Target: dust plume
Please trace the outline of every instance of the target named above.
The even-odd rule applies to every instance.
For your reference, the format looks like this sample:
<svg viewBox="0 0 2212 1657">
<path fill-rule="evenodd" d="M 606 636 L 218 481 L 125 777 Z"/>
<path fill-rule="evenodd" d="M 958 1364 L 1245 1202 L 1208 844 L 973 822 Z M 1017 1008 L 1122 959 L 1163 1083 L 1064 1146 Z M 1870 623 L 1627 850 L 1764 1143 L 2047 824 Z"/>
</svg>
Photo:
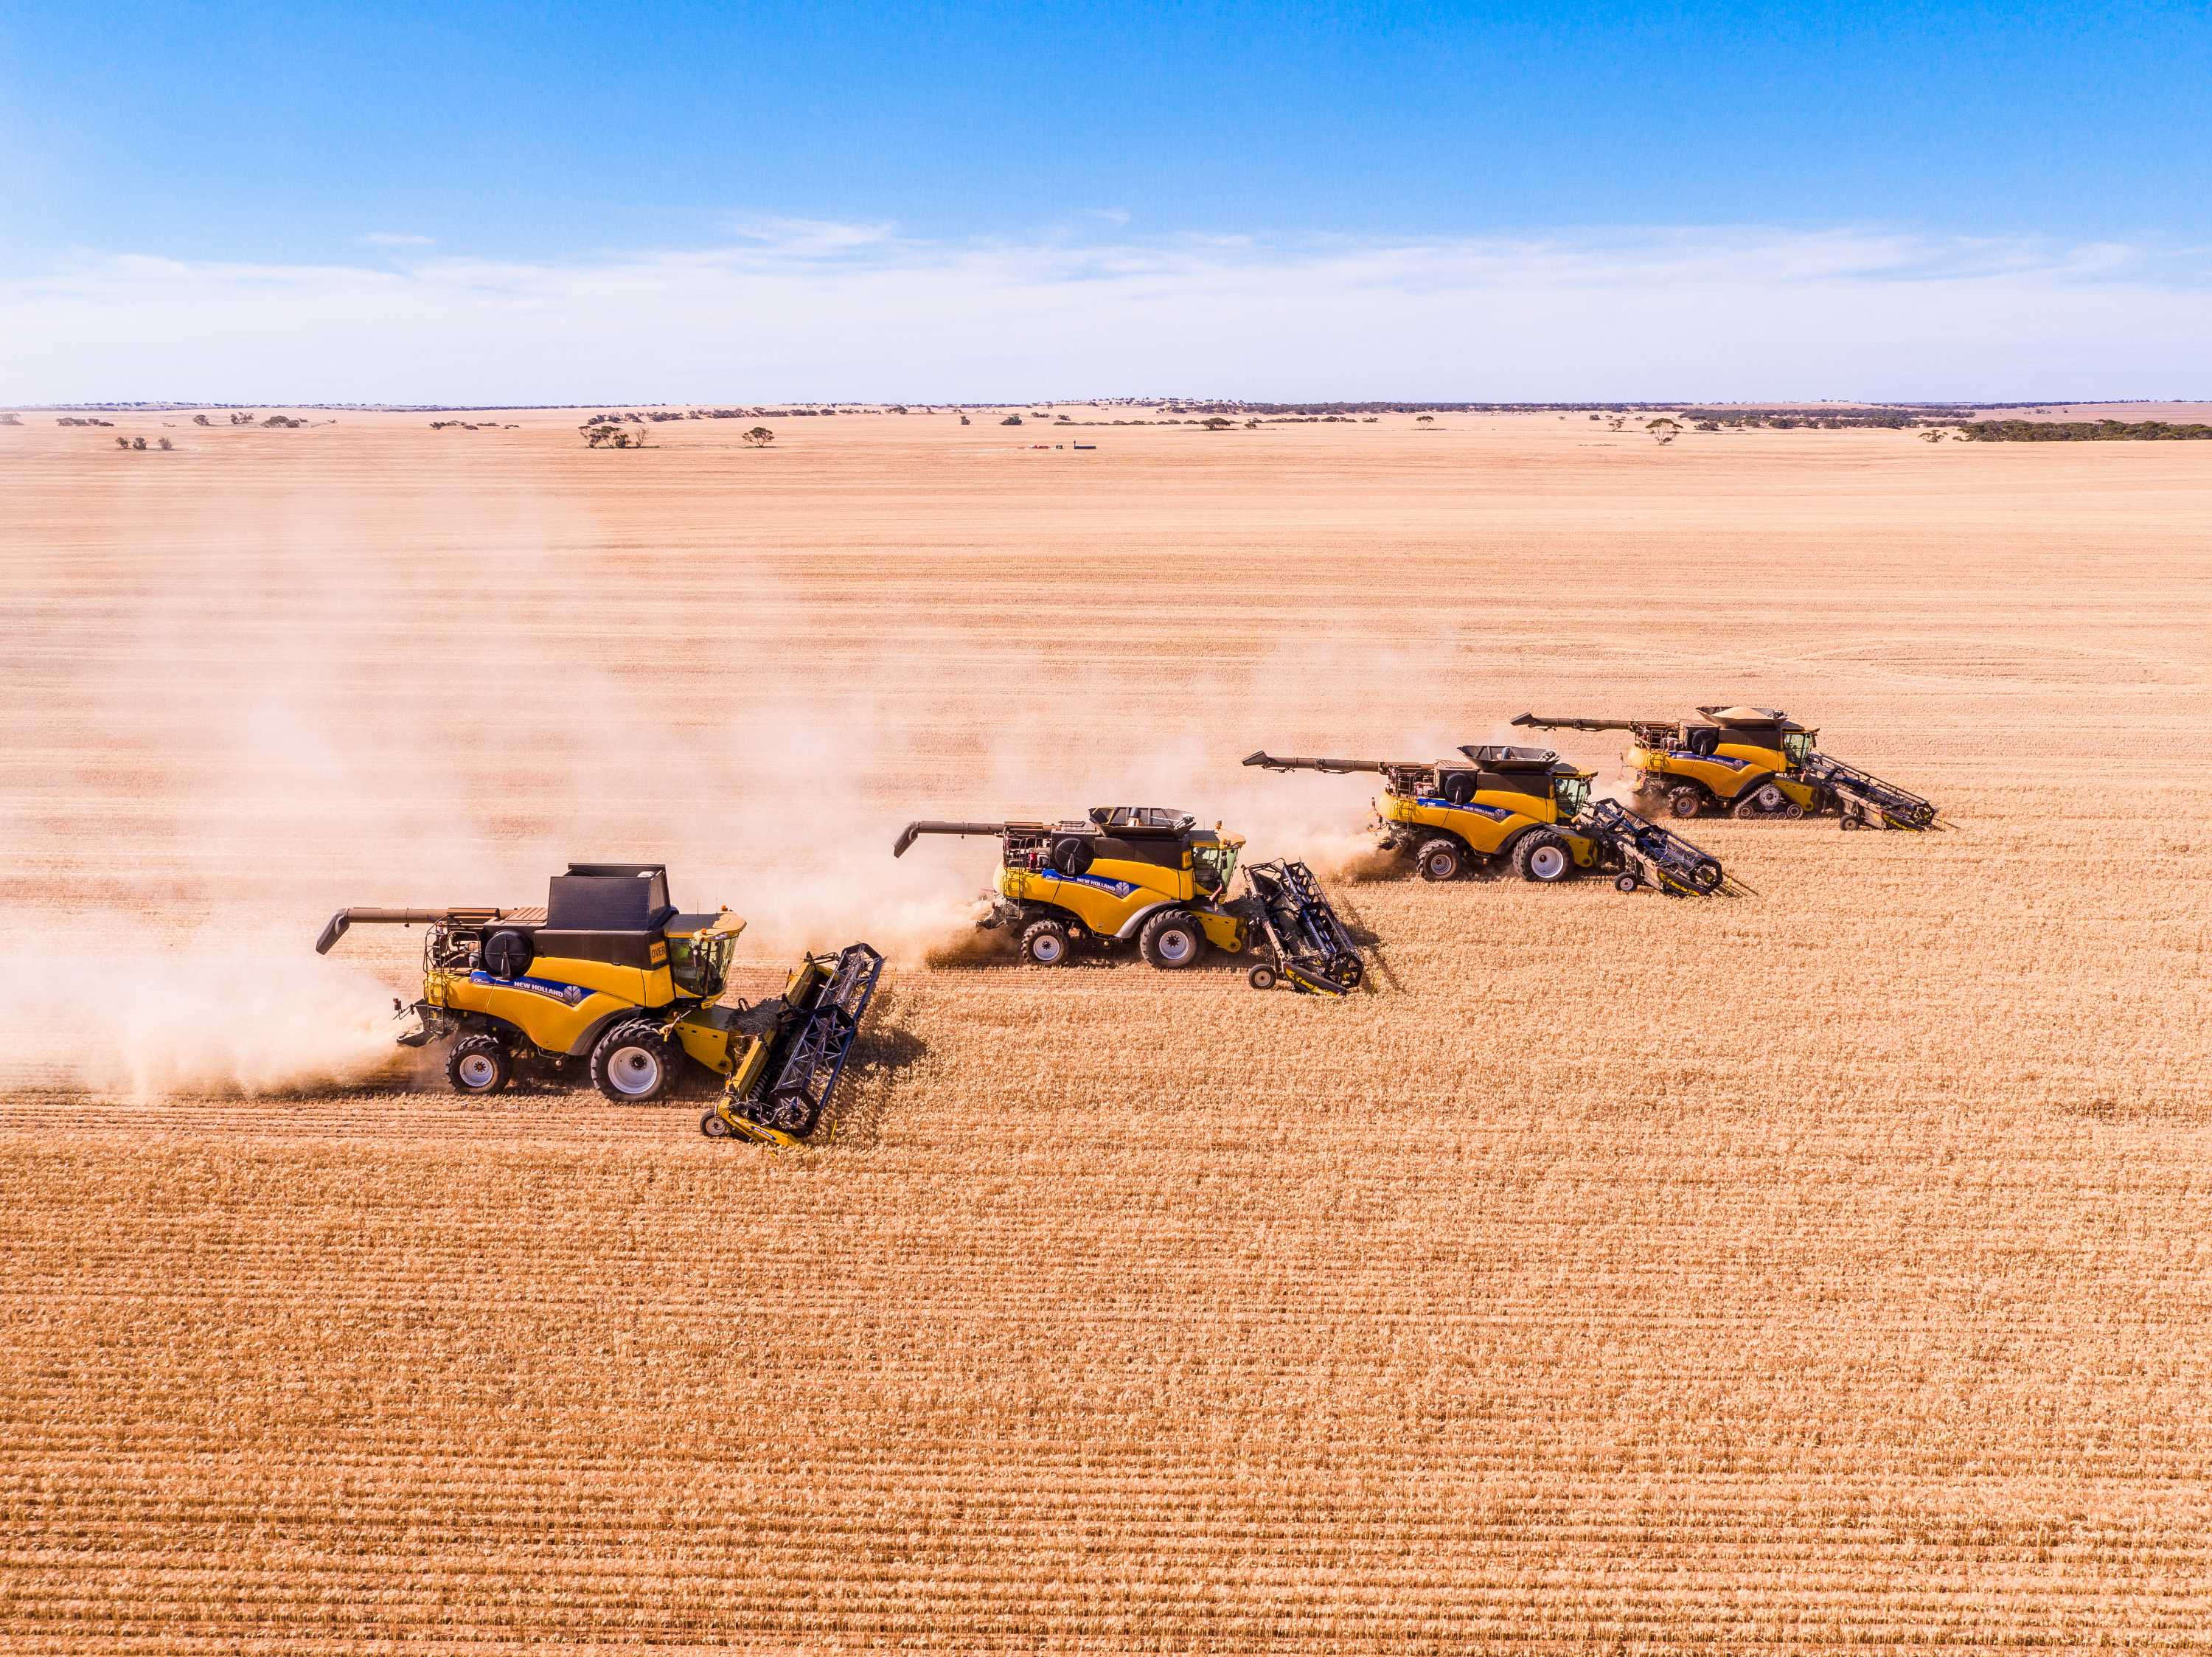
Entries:
<svg viewBox="0 0 2212 1657">
<path fill-rule="evenodd" d="M 359 1082 L 404 1067 L 390 996 L 380 983 L 362 972 L 314 960 L 305 969 L 294 958 L 297 940 L 273 935 L 250 947 L 240 943 L 126 946 L 112 959 L 70 952 L 57 959 L 56 935 L 12 924 L 0 934 L 0 995 L 10 1010 L 1 1087 L 55 1086 L 146 1101 L 176 1095 L 266 1093 Z"/>
<path fill-rule="evenodd" d="M 1241 756 L 1262 744 L 1428 752 L 1403 724 L 1405 685 L 1446 685 L 1457 637 L 1442 627 L 1390 645 L 1285 643 L 1248 655 L 1176 654 L 1157 664 L 1097 658 L 1051 635 L 985 628 L 923 608 L 855 637 L 834 582 L 794 576 L 775 556 L 641 547 L 600 527 L 586 497 L 544 498 L 528 489 L 400 494 L 366 521 L 295 493 L 246 521 L 197 496 L 164 509 L 179 556 L 147 563 L 142 582 L 99 592 L 100 625 L 72 629 L 64 603 L 31 609 L 30 644 L 79 664 L 65 716 L 86 733 L 73 758 L 45 761 L 33 711 L 0 710 L 0 734 L 33 759 L 0 787 L 0 811 L 42 855 L 0 877 L 0 908 L 33 942 L 68 911 L 112 917 L 161 947 L 129 952 L 114 995 L 40 992 L 9 999 L 0 1042 L 53 1054 L 70 1075 L 145 1097 L 190 1087 L 279 1088 L 362 1075 L 384 1051 L 390 995 L 415 995 L 414 938 L 356 929 L 325 963 L 309 947 L 324 918 L 340 906 L 541 903 L 546 878 L 572 859 L 665 862 L 679 905 L 732 908 L 748 920 L 740 959 L 763 963 L 866 940 L 907 966 L 992 959 L 1008 946 L 974 923 L 997 856 L 988 841 L 932 842 L 895 861 L 891 841 L 914 817 L 1061 819 L 1109 802 L 1173 804 L 1247 836 L 1246 861 L 1302 857 L 1326 879 L 1367 880 L 1395 872 L 1367 829 L 1373 778 L 1285 777 L 1243 769 Z M 1010 687 L 1048 684 L 1098 717 L 1073 731 L 1008 716 Z M 696 600 L 632 614 L 629 594 L 694 594 Z"/>
</svg>

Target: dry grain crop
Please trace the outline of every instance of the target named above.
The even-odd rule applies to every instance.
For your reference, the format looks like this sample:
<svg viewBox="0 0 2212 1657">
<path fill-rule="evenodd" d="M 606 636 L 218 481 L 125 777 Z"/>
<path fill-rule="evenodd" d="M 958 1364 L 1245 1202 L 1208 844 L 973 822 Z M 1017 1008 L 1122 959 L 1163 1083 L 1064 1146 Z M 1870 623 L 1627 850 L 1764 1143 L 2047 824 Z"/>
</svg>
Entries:
<svg viewBox="0 0 2212 1657">
<path fill-rule="evenodd" d="M 115 466 L 87 435 L 38 424 L 0 431 L 0 1645 L 118 1651 L 745 1645 L 767 1648 L 1705 1651 L 1758 1646 L 2203 1649 L 2212 1602 L 2207 1063 L 2212 454 L 2194 445 L 1927 446 L 1894 432 L 1686 434 L 1671 448 L 1538 414 L 1264 427 L 1229 445 L 1182 427 L 1103 431 L 1095 454 L 1022 449 L 989 418 L 844 415 L 752 453 L 726 423 L 673 423 L 617 466 L 575 442 L 573 413 L 523 416 L 495 448 L 350 411 L 336 428 L 214 428 L 159 468 Z M 1821 724 L 1837 752 L 1936 795 L 1964 829 L 1925 839 L 1785 825 L 1698 825 L 1760 899 L 1680 905 L 1589 886 L 1341 881 L 1346 905 L 1382 939 L 1376 994 L 1340 1005 L 1250 993 L 1237 975 L 920 966 L 988 872 L 978 842 L 888 854 L 901 819 L 1161 799 L 1247 828 L 1260 851 L 1340 853 L 1367 789 L 1240 771 L 1249 748 L 1440 752 L 1532 705 L 1675 710 L 1714 698 L 1776 702 Z M 364 1080 L 410 942 L 362 934 L 320 964 L 307 944 L 337 904 L 520 899 L 566 856 L 666 856 L 684 896 L 754 916 L 753 960 L 862 935 L 902 950 L 831 1143 L 778 1158 L 701 1141 L 688 1113 L 554 1095 L 469 1106 L 404 1074 Z"/>
</svg>

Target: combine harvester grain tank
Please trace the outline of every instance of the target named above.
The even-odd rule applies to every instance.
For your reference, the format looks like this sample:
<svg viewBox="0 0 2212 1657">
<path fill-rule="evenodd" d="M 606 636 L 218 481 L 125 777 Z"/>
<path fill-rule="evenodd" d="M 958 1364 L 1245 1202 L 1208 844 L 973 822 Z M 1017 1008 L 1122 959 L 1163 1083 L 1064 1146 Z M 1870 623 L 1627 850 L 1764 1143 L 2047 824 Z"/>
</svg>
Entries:
<svg viewBox="0 0 2212 1657">
<path fill-rule="evenodd" d="M 1740 819 L 1802 817 L 1834 813 L 1842 828 L 1922 831 L 1948 827 L 1932 801 L 1819 751 L 1817 729 L 1802 725 L 1778 710 L 1740 706 L 1700 707 L 1697 720 L 1604 719 L 1523 714 L 1512 720 L 1516 726 L 1538 728 L 1628 732 L 1632 741 L 1623 759 L 1635 775 L 1639 796 L 1665 801 L 1671 814 L 1680 819 L 1721 811 Z"/>
</svg>

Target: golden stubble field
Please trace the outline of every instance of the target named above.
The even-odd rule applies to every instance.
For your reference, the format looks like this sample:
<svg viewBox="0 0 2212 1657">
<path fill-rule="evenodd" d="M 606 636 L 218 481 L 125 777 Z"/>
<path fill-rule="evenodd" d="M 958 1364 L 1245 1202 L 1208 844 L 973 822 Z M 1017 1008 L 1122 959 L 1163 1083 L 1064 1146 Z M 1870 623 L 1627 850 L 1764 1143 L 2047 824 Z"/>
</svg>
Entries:
<svg viewBox="0 0 2212 1657">
<path fill-rule="evenodd" d="M 757 454 L 731 421 L 659 425 L 641 454 L 585 453 L 565 412 L 475 434 L 345 411 L 309 430 L 199 430 L 179 416 L 113 416 L 177 453 L 119 454 L 110 432 L 0 428 L 0 941 L 6 972 L 0 1189 L 0 1645 L 78 1651 L 750 1645 L 757 1648 L 1704 1651 L 1767 1646 L 2203 1648 L 2212 1610 L 2212 1089 L 2207 1089 L 2212 445 L 1961 448 L 1881 433 L 1692 434 L 1667 449 L 1576 417 L 1044 434 L 934 416 L 792 419 Z M 762 974 L 798 947 L 870 936 L 899 955 L 829 1144 L 778 1158 L 700 1139 L 694 1106 L 623 1112 L 579 1093 L 465 1106 L 427 1081 L 367 1075 L 416 935 L 357 933 L 327 962 L 308 946 L 339 905 L 533 900 L 562 857 L 665 856 L 681 899 L 739 908 Z M 1787 707 L 1842 755 L 1935 795 L 1962 827 L 1948 837 L 1842 836 L 1830 825 L 1696 825 L 1759 896 L 1703 905 L 1512 882 L 1352 881 L 1361 782 L 1242 771 L 1247 751 L 1438 753 L 1523 710 L 1662 712 L 1741 699 Z M 1238 973 L 923 966 L 989 875 L 988 842 L 888 845 L 909 815 L 1062 814 L 1123 798 L 1182 805 L 1318 862 L 1380 949 L 1376 994 L 1340 1005 L 1249 992 Z"/>
</svg>

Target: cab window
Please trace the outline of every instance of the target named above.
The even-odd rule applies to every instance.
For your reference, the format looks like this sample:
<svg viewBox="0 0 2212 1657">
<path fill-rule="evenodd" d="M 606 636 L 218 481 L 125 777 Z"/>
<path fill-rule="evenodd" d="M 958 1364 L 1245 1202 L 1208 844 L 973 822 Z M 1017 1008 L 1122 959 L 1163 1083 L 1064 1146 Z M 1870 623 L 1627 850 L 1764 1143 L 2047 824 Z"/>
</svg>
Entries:
<svg viewBox="0 0 2212 1657">
<path fill-rule="evenodd" d="M 1561 777 L 1553 778 L 1554 795 L 1562 819 L 1570 819 L 1577 815 L 1588 805 L 1591 785 L 1589 777 Z"/>
<path fill-rule="evenodd" d="M 1225 890 L 1233 874 L 1237 856 L 1236 849 L 1224 844 L 1194 846 L 1192 852 L 1194 884 L 1202 890 L 1213 892 Z"/>
<path fill-rule="evenodd" d="M 1783 751 L 1788 762 L 1793 765 L 1802 765 L 1808 758 L 1812 750 L 1813 733 L 1801 731 L 1784 733 L 1782 739 Z"/>
</svg>

